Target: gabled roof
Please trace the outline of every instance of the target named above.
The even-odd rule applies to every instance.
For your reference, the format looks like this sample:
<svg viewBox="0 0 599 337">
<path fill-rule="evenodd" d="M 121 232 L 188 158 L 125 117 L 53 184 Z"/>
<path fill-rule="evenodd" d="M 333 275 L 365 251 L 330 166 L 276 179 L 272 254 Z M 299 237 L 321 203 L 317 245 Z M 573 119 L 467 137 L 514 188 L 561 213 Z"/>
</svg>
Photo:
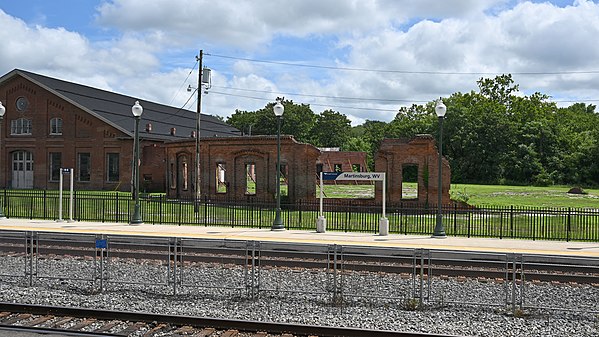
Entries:
<svg viewBox="0 0 599 337">
<path fill-rule="evenodd" d="M 135 121 L 131 109 L 136 100 L 144 107 L 139 130 L 141 138 L 161 140 L 178 140 L 190 138 L 196 127 L 196 112 L 185 110 L 116 93 L 62 80 L 18 69 L 16 69 L 0 78 L 1 83 L 15 76 L 19 75 L 27 79 L 75 105 L 127 134 L 133 136 Z M 211 115 L 201 114 L 200 123 L 200 137 L 220 137 L 241 136 L 240 131 Z M 149 122 L 152 126 L 151 132 L 146 132 L 146 126 Z M 176 128 L 175 136 L 171 135 L 171 128 Z"/>
</svg>

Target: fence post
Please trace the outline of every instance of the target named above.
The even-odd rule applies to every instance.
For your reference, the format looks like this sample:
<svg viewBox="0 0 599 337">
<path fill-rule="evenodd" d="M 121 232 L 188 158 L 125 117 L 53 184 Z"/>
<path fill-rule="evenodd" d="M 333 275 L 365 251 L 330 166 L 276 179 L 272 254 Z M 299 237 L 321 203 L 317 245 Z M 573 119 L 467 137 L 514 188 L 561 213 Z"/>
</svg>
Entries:
<svg viewBox="0 0 599 337">
<path fill-rule="evenodd" d="M 6 187 L 3 191 L 4 199 L 3 197 L 3 202 L 1 206 L 2 208 L 3 206 L 4 213 L 7 218 L 9 217 L 9 208 L 8 206 L 9 204 L 7 191 Z"/>
<path fill-rule="evenodd" d="M 513 217 L 513 205 L 511 205 L 510 208 L 510 237 L 513 238 L 514 238 Z"/>
<path fill-rule="evenodd" d="M 208 224 L 208 220 L 207 216 L 208 212 L 208 199 L 206 194 L 204 197 L 204 225 L 207 226 Z"/>
<path fill-rule="evenodd" d="M 159 219 L 158 223 L 161 224 L 163 223 L 163 203 L 165 200 L 166 202 L 166 196 L 164 196 L 164 201 L 163 200 L 163 195 L 160 195 L 159 198 L 158 205 L 158 209 Z"/>
<path fill-rule="evenodd" d="M 571 222 L 571 207 L 568 207 L 567 220 L 567 230 L 566 241 L 569 242 L 570 240 Z"/>
<path fill-rule="evenodd" d="M 299 227 L 301 228 L 305 228 L 303 227 L 302 216 L 302 200 L 299 200 L 298 211 L 298 217 Z"/>
<path fill-rule="evenodd" d="M 503 207 L 499 207 L 500 223 L 500 227 L 499 238 L 502 239 L 503 237 Z"/>
<path fill-rule="evenodd" d="M 453 226 L 453 235 L 456 236 L 457 234 L 457 203 L 454 203 Z"/>
<path fill-rule="evenodd" d="M 119 196 L 118 192 L 114 192 L 116 193 L 116 222 L 118 223 L 120 220 L 120 207 Z"/>
</svg>

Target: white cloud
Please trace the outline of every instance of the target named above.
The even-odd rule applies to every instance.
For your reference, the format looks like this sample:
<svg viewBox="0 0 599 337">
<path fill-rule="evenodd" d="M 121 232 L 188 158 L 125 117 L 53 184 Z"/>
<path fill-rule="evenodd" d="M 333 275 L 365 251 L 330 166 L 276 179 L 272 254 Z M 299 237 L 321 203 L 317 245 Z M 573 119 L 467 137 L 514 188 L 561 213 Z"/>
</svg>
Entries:
<svg viewBox="0 0 599 337">
<path fill-rule="evenodd" d="M 398 70 L 406 72 L 381 72 L 347 71 L 288 66 L 211 57 L 208 66 L 213 67 L 213 93 L 203 97 L 203 111 L 224 116 L 230 115 L 235 109 L 254 110 L 262 107 L 281 92 L 340 97 L 364 97 L 363 101 L 301 96 L 287 98 L 313 105 L 315 113 L 329 108 L 342 112 L 355 122 L 370 119 L 390 120 L 400 106 L 427 101 L 456 92 L 476 89 L 476 80 L 486 72 L 542 72 L 599 70 L 599 45 L 593 41 L 599 34 L 599 5 L 590 1 L 577 1 L 570 6 L 560 7 L 547 3 L 516 2 L 507 0 L 465 0 L 443 1 L 432 0 L 328 1 L 250 0 L 230 1 L 185 0 L 112 0 L 98 5 L 97 20 L 106 31 L 116 31 L 111 40 L 91 41 L 79 32 L 30 24 L 0 11 L 0 39 L 5 42 L 0 51 L 0 70 L 7 72 L 15 68 L 25 69 L 176 106 L 181 106 L 188 97 L 181 82 L 188 76 L 196 49 L 203 48 L 209 52 L 243 58 L 330 65 L 348 68 Z M 599 75 L 592 73 L 552 75 L 514 75 L 522 90 L 528 93 L 539 91 L 554 97 L 599 99 Z M 221 87 L 234 87 L 253 91 L 227 91 Z M 195 71 L 188 82 L 193 85 L 197 80 Z M 352 106 L 371 110 L 348 109 Z"/>
</svg>

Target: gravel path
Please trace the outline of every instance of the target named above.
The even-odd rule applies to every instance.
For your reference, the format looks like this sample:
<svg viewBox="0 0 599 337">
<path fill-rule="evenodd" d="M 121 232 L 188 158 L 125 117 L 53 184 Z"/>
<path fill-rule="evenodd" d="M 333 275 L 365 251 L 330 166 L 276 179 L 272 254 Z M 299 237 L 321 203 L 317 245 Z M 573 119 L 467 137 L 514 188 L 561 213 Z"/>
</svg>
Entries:
<svg viewBox="0 0 599 337">
<path fill-rule="evenodd" d="M 569 286 L 546 284 L 527 284 L 524 290 L 525 305 L 529 307 L 566 308 L 571 311 L 558 310 L 526 309 L 514 316 L 505 306 L 505 284 L 474 281 L 434 280 L 430 296 L 436 303 L 422 310 L 411 310 L 413 302 L 408 300 L 412 293 L 411 279 L 396 275 L 377 273 L 348 273 L 343 276 L 345 300 L 342 305 L 331 305 L 331 295 L 327 291 L 327 274 L 321 271 L 262 269 L 260 273 L 261 289 L 271 289 L 260 293 L 259 299 L 249 299 L 245 290 L 243 269 L 232 266 L 225 267 L 199 264 L 193 268 L 186 268 L 183 277 L 184 287 L 180 287 L 177 295 L 172 295 L 172 287 L 166 285 L 166 267 L 146 262 L 119 261 L 110 263 L 110 280 L 123 283 L 108 283 L 105 292 L 93 291 L 99 286 L 88 281 L 71 280 L 75 278 L 90 278 L 94 268 L 91 261 L 70 258 L 39 260 L 38 275 L 60 277 L 56 279 L 39 278 L 33 287 L 25 287 L 23 277 L 10 277 L 6 275 L 22 275 L 24 258 L 0 257 L 0 301 L 52 305 L 63 305 L 116 310 L 125 310 L 172 314 L 300 323 L 314 325 L 345 326 L 389 330 L 448 333 L 458 336 L 599 336 L 599 288 L 590 286 Z M 348 295 L 359 293 L 374 297 L 352 297 Z"/>
</svg>

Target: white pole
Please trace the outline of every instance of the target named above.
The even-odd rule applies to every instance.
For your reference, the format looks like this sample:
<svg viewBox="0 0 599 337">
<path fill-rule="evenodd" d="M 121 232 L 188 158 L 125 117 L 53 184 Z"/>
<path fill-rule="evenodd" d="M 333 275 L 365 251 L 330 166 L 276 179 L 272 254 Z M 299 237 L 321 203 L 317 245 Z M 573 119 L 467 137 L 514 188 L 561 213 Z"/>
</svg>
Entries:
<svg viewBox="0 0 599 337">
<path fill-rule="evenodd" d="M 387 174 L 383 173 L 383 184 L 382 189 L 383 187 L 382 196 L 382 217 L 385 218 L 386 216 L 386 175 Z"/>
<path fill-rule="evenodd" d="M 70 170 L 70 194 L 69 213 L 69 222 L 73 222 L 73 197 L 74 187 L 73 189 L 74 181 L 74 170 L 72 167 Z"/>
<path fill-rule="evenodd" d="M 386 175 L 387 174 L 383 173 L 382 190 L 382 216 L 380 220 L 379 221 L 379 235 L 384 236 L 388 235 L 389 233 L 389 221 L 386 217 Z"/>
<path fill-rule="evenodd" d="M 323 217 L 323 174 L 321 170 L 320 175 L 320 216 Z"/>
<path fill-rule="evenodd" d="M 326 232 L 326 220 L 324 216 L 323 209 L 323 194 L 324 196 L 323 187 L 324 187 L 323 180 L 323 174 L 321 170 L 320 175 L 320 212 L 316 225 L 317 229 L 317 233 L 322 233 Z"/>
<path fill-rule="evenodd" d="M 61 222 L 63 221 L 62 216 L 63 210 L 62 212 L 62 207 L 63 187 L 63 170 L 64 169 L 60 168 L 59 187 L 59 219 L 56 221 Z"/>
</svg>

